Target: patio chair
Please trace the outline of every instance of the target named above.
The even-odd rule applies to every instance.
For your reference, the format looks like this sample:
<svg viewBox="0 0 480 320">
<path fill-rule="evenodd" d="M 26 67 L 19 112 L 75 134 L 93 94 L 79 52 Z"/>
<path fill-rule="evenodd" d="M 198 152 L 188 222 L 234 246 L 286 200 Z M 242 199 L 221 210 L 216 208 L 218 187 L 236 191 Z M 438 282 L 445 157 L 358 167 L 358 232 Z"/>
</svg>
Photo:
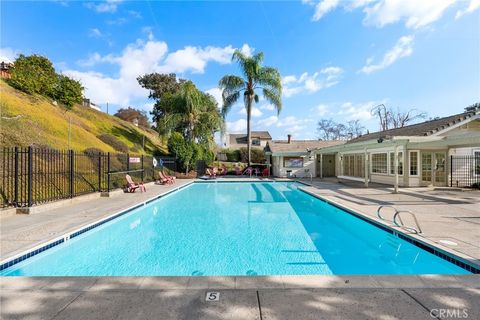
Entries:
<svg viewBox="0 0 480 320">
<path fill-rule="evenodd" d="M 242 174 L 241 169 L 238 165 L 236 166 L 235 167 L 235 174 L 237 175 L 241 175 Z"/>
<path fill-rule="evenodd" d="M 250 167 L 249 167 L 245 169 L 242 175 L 247 175 L 251 176 L 253 172 L 253 169 Z"/>
<path fill-rule="evenodd" d="M 217 172 L 218 174 L 218 168 L 216 167 L 212 167 L 214 168 L 207 168 L 206 171 L 206 175 L 210 177 L 211 178 L 216 178 Z"/>
<path fill-rule="evenodd" d="M 218 174 L 220 176 L 224 176 L 226 175 L 228 170 L 227 169 L 225 165 L 222 165 L 222 166 L 219 171 Z"/>
<path fill-rule="evenodd" d="M 161 171 L 159 171 L 159 180 L 161 184 L 173 184 L 175 182 L 173 178 L 172 180 L 172 177 L 167 176 Z"/>
<path fill-rule="evenodd" d="M 269 175 L 269 168 L 264 168 L 266 169 L 263 169 L 262 173 L 262 177 L 269 177 L 270 173 Z"/>
<path fill-rule="evenodd" d="M 130 175 L 127 174 L 126 177 L 127 182 L 126 191 L 129 193 L 133 193 L 137 190 L 135 189 L 140 189 L 141 192 L 146 192 L 146 189 L 143 183 L 144 182 L 136 183 L 134 182 Z"/>
</svg>

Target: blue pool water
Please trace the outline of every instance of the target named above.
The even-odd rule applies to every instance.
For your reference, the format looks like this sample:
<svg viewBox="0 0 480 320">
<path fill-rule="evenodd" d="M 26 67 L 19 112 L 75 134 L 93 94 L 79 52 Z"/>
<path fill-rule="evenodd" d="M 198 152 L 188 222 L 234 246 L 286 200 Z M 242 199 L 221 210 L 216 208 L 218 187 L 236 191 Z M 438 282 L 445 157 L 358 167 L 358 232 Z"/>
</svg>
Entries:
<svg viewBox="0 0 480 320">
<path fill-rule="evenodd" d="M 296 183 L 232 183 L 196 183 L 133 211 L 3 271 L 2 275 L 49 276 L 165 276 L 214 275 L 352 274 L 465 274 L 467 271 L 370 224 L 299 190 Z"/>
</svg>

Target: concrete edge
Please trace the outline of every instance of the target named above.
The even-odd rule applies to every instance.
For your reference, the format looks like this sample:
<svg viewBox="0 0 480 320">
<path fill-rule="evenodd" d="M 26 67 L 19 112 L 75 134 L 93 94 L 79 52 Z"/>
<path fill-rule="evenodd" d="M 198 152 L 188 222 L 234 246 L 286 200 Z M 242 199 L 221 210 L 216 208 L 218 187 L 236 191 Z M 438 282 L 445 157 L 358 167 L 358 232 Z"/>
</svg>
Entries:
<svg viewBox="0 0 480 320">
<path fill-rule="evenodd" d="M 55 290 L 70 291 L 98 291 L 139 290 L 200 289 L 304 289 L 330 288 L 335 289 L 341 288 L 358 289 L 408 289 L 417 288 L 422 289 L 437 288 L 463 288 L 480 289 L 480 275 L 434 275 L 346 275 L 342 276 L 324 275 L 288 275 L 266 276 L 189 276 L 171 277 L 167 276 L 153 277 L 45 277 L 0 277 L 0 290 L 5 291 Z"/>
</svg>

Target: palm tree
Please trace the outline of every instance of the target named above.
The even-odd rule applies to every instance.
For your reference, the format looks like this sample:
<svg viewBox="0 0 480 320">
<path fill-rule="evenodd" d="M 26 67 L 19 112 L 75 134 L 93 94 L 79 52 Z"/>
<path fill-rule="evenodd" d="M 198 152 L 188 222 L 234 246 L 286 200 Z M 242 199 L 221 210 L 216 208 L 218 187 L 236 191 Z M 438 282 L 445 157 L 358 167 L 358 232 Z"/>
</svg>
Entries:
<svg viewBox="0 0 480 320">
<path fill-rule="evenodd" d="M 251 166 L 251 114 L 253 103 L 258 103 L 259 97 L 255 91 L 261 89 L 264 98 L 276 108 L 278 114 L 280 113 L 282 106 L 281 98 L 282 92 L 281 76 L 276 68 L 262 66 L 264 55 L 260 52 L 250 57 L 245 55 L 242 51 L 237 49 L 232 56 L 232 60 L 238 62 L 243 77 L 234 75 L 225 75 L 219 82 L 219 86 L 222 91 L 223 103 L 222 110 L 222 114 L 224 118 L 243 93 L 244 100 L 247 116 L 247 141 L 248 165 Z"/>
</svg>

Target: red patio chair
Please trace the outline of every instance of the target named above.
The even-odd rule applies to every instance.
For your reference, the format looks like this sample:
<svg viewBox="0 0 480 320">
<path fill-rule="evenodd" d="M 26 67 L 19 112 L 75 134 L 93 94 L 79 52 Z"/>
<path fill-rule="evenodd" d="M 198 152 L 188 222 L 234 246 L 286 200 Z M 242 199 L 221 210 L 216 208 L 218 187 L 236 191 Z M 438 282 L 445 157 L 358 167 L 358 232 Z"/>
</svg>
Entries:
<svg viewBox="0 0 480 320">
<path fill-rule="evenodd" d="M 143 182 L 137 183 L 134 182 L 130 175 L 127 174 L 126 176 L 127 184 L 127 192 L 132 193 L 133 193 L 137 190 L 135 189 L 140 189 L 140 191 L 145 192 L 146 190 L 145 186 L 144 186 Z"/>
</svg>

